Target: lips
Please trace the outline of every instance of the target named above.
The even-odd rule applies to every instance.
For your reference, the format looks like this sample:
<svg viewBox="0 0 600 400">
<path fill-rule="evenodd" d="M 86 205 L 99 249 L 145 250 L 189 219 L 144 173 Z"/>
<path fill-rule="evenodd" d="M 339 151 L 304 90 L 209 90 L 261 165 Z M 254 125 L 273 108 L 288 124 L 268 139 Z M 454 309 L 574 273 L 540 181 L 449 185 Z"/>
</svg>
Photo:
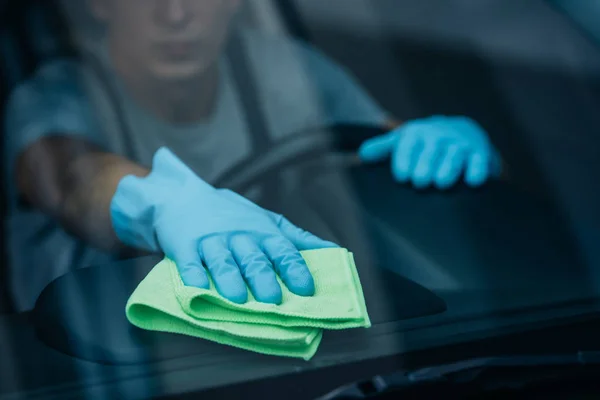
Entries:
<svg viewBox="0 0 600 400">
<path fill-rule="evenodd" d="M 169 42 L 167 43 L 162 43 L 159 47 L 160 51 L 165 57 L 177 59 L 181 59 L 190 57 L 193 53 L 196 46 L 191 42 Z"/>
</svg>

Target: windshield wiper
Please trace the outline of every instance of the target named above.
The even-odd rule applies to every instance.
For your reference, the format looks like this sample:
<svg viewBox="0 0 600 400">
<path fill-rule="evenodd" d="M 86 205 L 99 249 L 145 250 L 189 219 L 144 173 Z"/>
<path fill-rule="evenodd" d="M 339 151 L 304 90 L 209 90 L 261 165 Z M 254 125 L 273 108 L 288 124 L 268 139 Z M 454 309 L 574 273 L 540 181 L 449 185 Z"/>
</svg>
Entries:
<svg viewBox="0 0 600 400">
<path fill-rule="evenodd" d="M 417 395 L 421 398 L 428 398 L 426 395 L 444 393 L 446 399 L 479 394 L 483 392 L 506 389 L 524 388 L 528 385 L 549 381 L 572 378 L 580 380 L 588 379 L 593 375 L 596 379 L 600 374 L 600 352 L 578 352 L 573 354 L 493 357 L 472 359 L 409 371 L 401 371 L 386 375 L 379 375 L 367 380 L 344 386 L 320 398 L 322 400 L 363 399 L 380 398 L 387 394 L 393 393 L 393 399 L 400 395 L 404 398 Z"/>
</svg>

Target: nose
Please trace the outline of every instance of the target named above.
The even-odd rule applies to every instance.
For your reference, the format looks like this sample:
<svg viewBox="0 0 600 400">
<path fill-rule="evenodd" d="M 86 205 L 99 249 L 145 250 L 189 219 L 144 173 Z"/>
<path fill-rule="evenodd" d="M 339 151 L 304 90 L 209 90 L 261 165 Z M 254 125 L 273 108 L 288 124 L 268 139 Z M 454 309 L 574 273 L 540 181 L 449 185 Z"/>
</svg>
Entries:
<svg viewBox="0 0 600 400">
<path fill-rule="evenodd" d="M 167 25 L 175 27 L 179 27 L 186 24 L 190 17 L 190 11 L 186 5 L 187 0 L 164 0 L 160 3 L 164 6 L 162 7 L 157 7 L 157 18 Z M 201 1 L 199 0 L 193 0 L 196 1 Z"/>
<path fill-rule="evenodd" d="M 185 19 L 186 10 L 183 4 L 183 0 L 169 0 L 167 3 L 166 17 L 169 22 L 175 24 L 179 23 Z"/>
</svg>

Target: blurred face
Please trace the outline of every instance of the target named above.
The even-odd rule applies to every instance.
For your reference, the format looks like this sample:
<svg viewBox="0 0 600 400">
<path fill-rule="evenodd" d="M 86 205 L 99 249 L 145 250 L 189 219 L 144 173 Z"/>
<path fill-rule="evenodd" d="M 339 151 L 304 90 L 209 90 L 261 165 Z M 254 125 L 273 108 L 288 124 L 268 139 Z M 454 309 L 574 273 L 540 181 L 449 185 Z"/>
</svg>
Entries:
<svg viewBox="0 0 600 400">
<path fill-rule="evenodd" d="M 134 69 L 141 74 L 161 79 L 183 79 L 193 77 L 207 70 L 219 56 L 227 37 L 228 26 L 241 0 L 92 0 L 92 5 L 95 15 L 106 23 L 113 57 L 119 58 L 118 63 Z"/>
</svg>

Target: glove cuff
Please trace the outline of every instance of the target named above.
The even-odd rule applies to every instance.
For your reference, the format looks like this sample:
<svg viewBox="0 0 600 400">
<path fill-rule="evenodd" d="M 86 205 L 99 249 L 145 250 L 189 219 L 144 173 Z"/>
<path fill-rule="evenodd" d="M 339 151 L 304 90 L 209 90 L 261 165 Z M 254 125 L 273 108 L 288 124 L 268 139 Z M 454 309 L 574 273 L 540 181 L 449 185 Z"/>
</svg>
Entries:
<svg viewBox="0 0 600 400">
<path fill-rule="evenodd" d="M 154 227 L 154 218 L 155 200 L 148 188 L 149 185 L 145 182 L 145 178 L 139 178 L 132 175 L 127 175 L 119 183 L 110 205 L 110 211 L 113 228 L 117 236 L 124 244 L 137 248 L 155 252 L 159 250 L 159 246 Z"/>
<path fill-rule="evenodd" d="M 169 200 L 177 197 L 177 192 L 187 185 L 192 185 L 199 190 L 215 190 L 214 188 L 202 180 L 167 148 L 161 148 L 154 154 L 152 172 L 144 179 L 129 174 L 120 180 L 110 205 L 110 211 L 113 228 L 118 238 L 127 245 L 155 252 L 160 250 L 155 227 L 156 215 L 156 209 Z"/>
</svg>

